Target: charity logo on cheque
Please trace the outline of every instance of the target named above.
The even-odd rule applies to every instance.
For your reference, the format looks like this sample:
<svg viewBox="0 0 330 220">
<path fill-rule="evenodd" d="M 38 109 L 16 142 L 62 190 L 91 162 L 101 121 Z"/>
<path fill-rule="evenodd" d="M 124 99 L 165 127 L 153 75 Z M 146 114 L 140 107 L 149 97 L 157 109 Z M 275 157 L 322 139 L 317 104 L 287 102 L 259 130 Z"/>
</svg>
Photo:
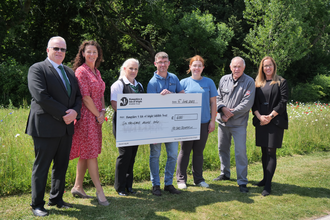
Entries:
<svg viewBox="0 0 330 220">
<path fill-rule="evenodd" d="M 120 106 L 133 105 L 140 105 L 142 102 L 142 98 L 132 98 L 122 97 L 121 100 Z"/>
</svg>

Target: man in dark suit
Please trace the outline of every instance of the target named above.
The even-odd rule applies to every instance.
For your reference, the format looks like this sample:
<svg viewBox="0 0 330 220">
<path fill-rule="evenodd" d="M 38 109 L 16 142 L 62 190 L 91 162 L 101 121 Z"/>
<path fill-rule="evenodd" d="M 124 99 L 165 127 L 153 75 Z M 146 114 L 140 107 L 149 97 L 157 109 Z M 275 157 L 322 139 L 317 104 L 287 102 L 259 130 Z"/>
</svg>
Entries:
<svg viewBox="0 0 330 220">
<path fill-rule="evenodd" d="M 44 61 L 35 64 L 30 67 L 28 74 L 28 87 L 32 97 L 31 103 L 31 107 L 26 129 L 26 133 L 32 136 L 34 142 L 35 158 L 32 173 L 32 201 L 31 205 L 34 216 L 47 216 L 48 212 L 44 207 L 45 202 L 44 200 L 45 188 L 47 181 L 48 172 L 51 162 L 53 161 L 50 196 L 48 204 L 50 207 L 55 205 L 59 208 L 70 208 L 73 206 L 63 201 L 63 196 L 65 184 L 65 177 L 68 165 L 72 141 L 72 136 L 74 132 L 74 120 L 80 118 L 81 100 L 81 96 L 76 78 L 73 71 L 62 63 L 65 57 L 66 47 L 66 41 L 61 37 L 52 37 L 48 43 L 47 50 L 48 58 Z"/>
</svg>

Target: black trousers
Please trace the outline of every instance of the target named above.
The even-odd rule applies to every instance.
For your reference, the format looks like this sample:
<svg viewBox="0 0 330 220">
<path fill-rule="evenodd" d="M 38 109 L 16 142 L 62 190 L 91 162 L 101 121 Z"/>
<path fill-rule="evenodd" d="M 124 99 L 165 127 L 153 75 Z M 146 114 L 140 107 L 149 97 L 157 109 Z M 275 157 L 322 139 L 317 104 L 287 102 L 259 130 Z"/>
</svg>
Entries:
<svg viewBox="0 0 330 220">
<path fill-rule="evenodd" d="M 186 183 L 187 181 L 187 168 L 189 163 L 190 155 L 191 151 L 193 151 L 192 164 L 192 170 L 194 182 L 196 184 L 198 184 L 206 180 L 203 177 L 203 153 L 208 137 L 208 130 L 209 122 L 207 123 L 202 123 L 200 129 L 200 140 L 186 141 L 181 142 L 181 148 L 177 161 L 177 169 L 176 173 L 177 183 Z"/>
<path fill-rule="evenodd" d="M 45 189 L 47 181 L 48 173 L 52 160 L 53 162 L 51 182 L 51 188 L 49 201 L 56 204 L 63 202 L 63 196 L 65 185 L 65 177 L 69 161 L 69 157 L 72 143 L 72 135 L 66 135 L 62 137 L 51 138 L 47 138 L 33 137 L 35 154 L 35 159 L 32 172 L 31 184 L 32 192 L 32 199 L 31 206 L 32 208 L 43 207 L 45 203 L 44 199 Z"/>
<path fill-rule="evenodd" d="M 125 191 L 126 188 L 132 188 L 133 180 L 133 167 L 135 162 L 135 158 L 138 148 L 138 146 L 129 146 L 127 147 L 118 147 L 119 155 L 117 158 L 116 164 L 115 177 L 115 184 L 114 186 L 117 192 L 121 192 Z"/>
</svg>

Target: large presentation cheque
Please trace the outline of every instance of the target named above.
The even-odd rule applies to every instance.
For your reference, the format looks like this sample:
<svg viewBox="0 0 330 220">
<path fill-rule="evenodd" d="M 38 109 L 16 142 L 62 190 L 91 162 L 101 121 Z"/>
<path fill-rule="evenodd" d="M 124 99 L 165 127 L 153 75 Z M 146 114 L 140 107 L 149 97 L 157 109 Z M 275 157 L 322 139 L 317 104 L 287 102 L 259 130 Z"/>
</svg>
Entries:
<svg viewBox="0 0 330 220">
<path fill-rule="evenodd" d="M 166 95 L 154 94 L 119 94 L 117 98 L 117 111 L 116 146 L 121 147 L 146 144 L 193 140 L 200 139 L 201 110 L 202 98 L 202 94 L 198 93 L 190 94 L 181 94 L 170 94 Z"/>
</svg>

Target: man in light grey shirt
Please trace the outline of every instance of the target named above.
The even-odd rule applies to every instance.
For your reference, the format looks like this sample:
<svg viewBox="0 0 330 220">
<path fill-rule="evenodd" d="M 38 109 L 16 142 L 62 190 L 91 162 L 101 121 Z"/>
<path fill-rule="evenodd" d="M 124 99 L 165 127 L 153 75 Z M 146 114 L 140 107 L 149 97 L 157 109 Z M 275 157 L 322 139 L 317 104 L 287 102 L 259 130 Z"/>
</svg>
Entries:
<svg viewBox="0 0 330 220">
<path fill-rule="evenodd" d="M 248 183 L 247 176 L 247 170 L 248 162 L 246 152 L 246 131 L 249 114 L 249 111 L 253 105 L 255 94 L 255 84 L 253 79 L 244 73 L 245 63 L 244 59 L 240 57 L 236 57 L 232 59 L 230 66 L 232 73 L 224 76 L 220 79 L 218 91 L 217 102 L 218 113 L 217 117 L 218 127 L 218 147 L 221 164 L 221 174 L 213 181 L 226 180 L 230 180 L 230 155 L 231 137 L 234 137 L 235 149 L 235 154 L 237 177 L 237 182 L 241 192 L 248 192 L 246 185 Z"/>
</svg>

